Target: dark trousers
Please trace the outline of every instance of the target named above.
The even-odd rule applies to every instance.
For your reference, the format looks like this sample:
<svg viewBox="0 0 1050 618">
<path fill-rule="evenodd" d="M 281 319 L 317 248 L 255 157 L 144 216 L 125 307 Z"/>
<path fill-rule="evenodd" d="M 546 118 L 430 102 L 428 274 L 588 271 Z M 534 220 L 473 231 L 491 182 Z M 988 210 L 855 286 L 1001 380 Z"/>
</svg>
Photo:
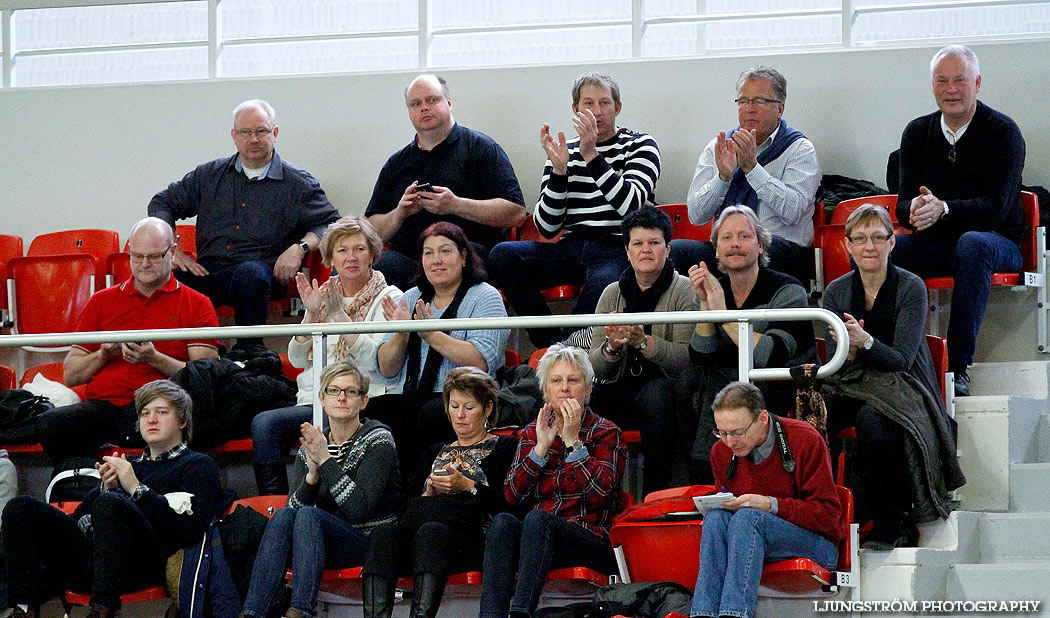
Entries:
<svg viewBox="0 0 1050 618">
<path fill-rule="evenodd" d="M 509 513 L 496 514 L 486 534 L 480 618 L 504 618 L 510 612 L 531 617 L 536 609 L 549 569 L 571 566 L 585 566 L 603 573 L 615 573 L 617 568 L 610 541 L 544 510 L 532 510 L 522 520 Z"/>
<path fill-rule="evenodd" d="M 34 605 L 45 601 L 67 588 L 91 593 L 92 602 L 111 608 L 120 608 L 120 593 L 163 583 L 166 556 L 163 543 L 143 513 L 124 495 L 114 492 L 105 492 L 98 497 L 91 512 L 92 540 L 86 538 L 72 517 L 34 497 L 22 495 L 11 500 L 3 512 L 3 546 L 6 559 L 11 602 Z"/>
<path fill-rule="evenodd" d="M 774 235 L 769 251 L 770 260 L 769 268 L 795 277 L 805 288 L 814 275 L 814 257 L 812 248 L 804 247 Z M 670 257 L 679 273 L 688 276 L 688 269 L 702 261 L 706 263 L 709 271 L 717 273 L 718 264 L 713 243 L 683 239 L 671 241 Z"/>
<path fill-rule="evenodd" d="M 559 285 L 574 285 L 582 287 L 573 310 L 574 314 L 592 314 L 605 287 L 618 280 L 629 264 L 624 246 L 617 242 L 601 242 L 586 240 L 564 239 L 556 243 L 543 243 L 532 241 L 518 241 L 499 243 L 490 254 L 490 280 L 504 295 L 519 316 L 537 316 L 550 315 L 551 311 L 541 293 L 542 289 Z M 533 346 L 544 348 L 563 339 L 573 329 L 551 328 L 534 328 L 527 331 Z"/>
<path fill-rule="evenodd" d="M 966 232 L 957 240 L 925 234 L 898 235 L 893 253 L 894 264 L 924 278 L 950 276 L 954 278 L 950 317 L 947 334 L 948 344 L 949 368 L 954 371 L 962 371 L 972 364 L 978 334 L 990 292 L 991 284 L 990 279 L 992 272 L 1019 272 L 1023 266 L 1023 259 L 1019 246 L 1014 242 L 995 232 Z"/>
<path fill-rule="evenodd" d="M 416 285 L 416 279 L 420 266 L 419 260 L 397 251 L 388 249 L 383 251 L 379 260 L 375 266 L 384 276 L 389 285 L 394 285 L 405 292 Z M 471 244 L 483 262 L 487 262 L 490 249 L 482 244 L 472 242 Z"/>
<path fill-rule="evenodd" d="M 641 434 L 641 447 L 644 458 L 643 475 L 643 494 L 669 487 L 677 428 L 673 411 L 675 402 L 675 381 L 669 378 L 655 377 L 641 384 L 628 379 L 608 384 L 595 384 L 591 397 L 591 407 L 602 416 L 614 422 L 622 429 L 639 429 Z"/>
<path fill-rule="evenodd" d="M 136 414 L 133 401 L 121 408 L 103 400 L 87 400 L 82 403 L 58 407 L 48 411 L 38 417 L 36 427 L 37 436 L 45 452 L 56 466 L 68 457 L 77 456 L 94 457 L 98 448 L 107 443 L 111 443 L 123 446 L 143 446 L 144 442 L 136 428 Z"/>
<path fill-rule="evenodd" d="M 215 307 L 229 305 L 233 307 L 235 324 L 241 326 L 266 324 L 269 310 L 269 300 L 284 296 L 286 287 L 280 283 L 273 274 L 273 267 L 262 261 L 247 261 L 224 268 L 215 267 L 202 261 L 203 266 L 209 270 L 209 275 L 200 276 L 181 270 L 174 270 L 176 278 L 183 283 L 209 297 Z M 237 346 L 262 345 L 262 338 L 239 338 Z"/>
<path fill-rule="evenodd" d="M 363 568 L 363 574 L 391 578 L 406 574 L 433 573 L 443 576 L 482 568 L 482 555 L 485 539 L 481 529 L 469 535 L 440 522 L 432 521 L 413 529 L 401 524 L 385 524 L 373 530 L 370 535 L 371 546 Z"/>
<path fill-rule="evenodd" d="M 857 434 L 856 452 L 858 456 L 854 466 L 858 473 L 860 487 L 846 479 L 856 495 L 857 521 L 862 522 L 874 518 L 876 531 L 899 534 L 903 514 L 911 503 L 911 484 L 905 453 L 905 431 L 901 426 L 861 400 L 843 397 L 825 396 L 828 418 L 827 426 L 829 437 L 833 437 L 846 427 L 855 426 Z M 842 445 L 833 440 L 833 456 L 837 458 Z"/>
</svg>

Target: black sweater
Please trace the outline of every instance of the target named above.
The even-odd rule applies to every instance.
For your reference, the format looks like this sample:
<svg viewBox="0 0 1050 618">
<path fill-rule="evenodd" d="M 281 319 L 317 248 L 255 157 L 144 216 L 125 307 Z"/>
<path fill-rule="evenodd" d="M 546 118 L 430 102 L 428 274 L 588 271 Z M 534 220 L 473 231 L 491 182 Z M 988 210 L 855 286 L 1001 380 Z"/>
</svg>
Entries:
<svg viewBox="0 0 1050 618">
<path fill-rule="evenodd" d="M 909 223 L 910 201 L 919 194 L 919 186 L 926 186 L 935 196 L 948 204 L 949 215 L 929 228 L 916 234 L 957 238 L 967 231 L 995 231 L 1016 242 L 1022 239 L 1026 229 L 1020 195 L 1022 174 L 1025 156 L 1025 142 L 1017 125 L 1013 120 L 978 101 L 976 111 L 968 127 L 955 146 L 956 154 L 954 163 L 949 161 L 950 146 L 941 128 L 939 111 L 917 118 L 908 124 L 902 136 L 900 154 L 900 185 L 897 209 L 898 220 L 905 226 L 914 229 Z"/>
</svg>

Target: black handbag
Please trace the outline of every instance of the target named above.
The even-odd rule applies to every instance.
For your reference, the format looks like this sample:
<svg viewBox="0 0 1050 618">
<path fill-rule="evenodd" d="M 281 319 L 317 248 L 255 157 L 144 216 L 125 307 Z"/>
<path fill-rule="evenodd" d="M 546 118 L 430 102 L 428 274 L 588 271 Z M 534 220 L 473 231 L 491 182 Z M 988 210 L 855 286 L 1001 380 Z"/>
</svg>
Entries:
<svg viewBox="0 0 1050 618">
<path fill-rule="evenodd" d="M 449 494 L 440 494 L 432 496 L 414 496 L 407 501 L 399 522 L 408 529 L 414 530 L 429 522 L 439 522 L 463 533 L 481 533 L 483 524 L 483 514 L 477 497 L 469 492 L 458 492 Z"/>
</svg>

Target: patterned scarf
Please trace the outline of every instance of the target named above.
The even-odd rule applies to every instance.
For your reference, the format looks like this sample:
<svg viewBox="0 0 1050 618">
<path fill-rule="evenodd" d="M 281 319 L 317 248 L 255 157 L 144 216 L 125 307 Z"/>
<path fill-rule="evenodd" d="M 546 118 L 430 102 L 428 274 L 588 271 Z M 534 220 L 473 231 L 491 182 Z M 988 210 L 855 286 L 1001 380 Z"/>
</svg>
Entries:
<svg viewBox="0 0 1050 618">
<path fill-rule="evenodd" d="M 373 269 L 368 282 L 353 296 L 349 298 L 342 297 L 343 309 L 353 322 L 360 322 L 365 320 L 373 302 L 386 287 L 387 283 L 384 276 L 380 271 Z M 327 281 L 321 285 L 322 303 L 318 317 L 318 323 L 325 323 L 328 319 L 328 312 L 326 304 L 330 287 L 338 284 L 338 275 L 334 275 Z M 350 358 L 350 345 L 340 336 L 336 345 L 334 362 Z"/>
</svg>

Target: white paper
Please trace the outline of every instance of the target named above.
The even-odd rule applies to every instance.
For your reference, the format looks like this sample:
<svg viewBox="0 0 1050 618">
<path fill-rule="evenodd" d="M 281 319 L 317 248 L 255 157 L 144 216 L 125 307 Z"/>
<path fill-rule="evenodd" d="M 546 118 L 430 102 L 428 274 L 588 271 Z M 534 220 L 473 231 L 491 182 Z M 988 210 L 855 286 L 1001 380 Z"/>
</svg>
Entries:
<svg viewBox="0 0 1050 618">
<path fill-rule="evenodd" d="M 164 495 L 170 507 L 178 514 L 188 514 L 192 515 L 192 502 L 193 494 L 186 492 L 172 492 Z"/>
<path fill-rule="evenodd" d="M 693 499 L 698 511 L 705 516 L 709 510 L 720 507 L 726 501 L 735 497 L 732 493 L 725 492 L 702 496 L 695 496 Z"/>
</svg>

